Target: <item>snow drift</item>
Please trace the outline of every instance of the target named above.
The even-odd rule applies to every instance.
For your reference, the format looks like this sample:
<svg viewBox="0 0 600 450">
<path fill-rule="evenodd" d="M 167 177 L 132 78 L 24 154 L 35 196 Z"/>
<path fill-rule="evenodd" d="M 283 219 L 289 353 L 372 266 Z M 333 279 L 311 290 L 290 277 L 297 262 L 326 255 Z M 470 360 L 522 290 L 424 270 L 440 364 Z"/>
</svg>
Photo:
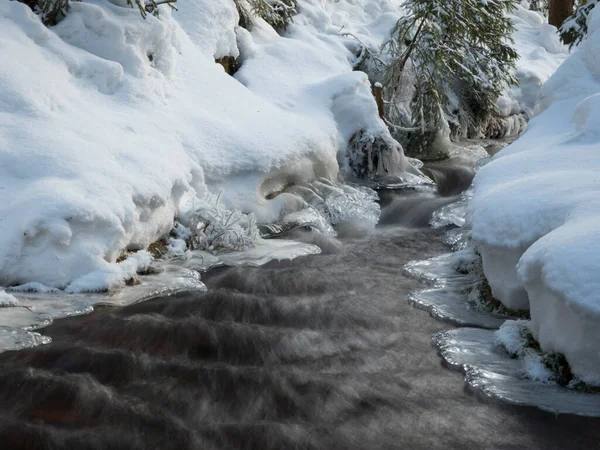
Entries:
<svg viewBox="0 0 600 450">
<path fill-rule="evenodd" d="M 531 309 L 531 331 L 544 351 L 555 351 L 565 354 L 574 374 L 585 382 L 600 384 L 600 277 L 600 183 L 600 119 L 600 15 L 594 11 L 590 21 L 590 35 L 547 82 L 542 88 L 538 116 L 531 121 L 528 129 L 520 139 L 502 151 L 478 173 L 474 181 L 475 193 L 470 208 L 473 238 L 481 250 L 485 272 L 495 297 L 511 308 Z"/>
<path fill-rule="evenodd" d="M 258 18 L 251 33 L 237 26 L 238 16 L 233 1 L 186 0 L 172 16 L 168 7 L 161 7 L 160 18 L 150 16 L 144 21 L 137 10 L 100 0 L 74 2 L 66 19 L 49 30 L 25 5 L 12 1 L 0 2 L 0 193 L 0 285 L 12 286 L 33 281 L 68 291 L 109 288 L 121 285 L 131 274 L 131 264 L 114 263 L 124 250 L 141 250 L 171 230 L 174 218 L 188 213 L 207 192 L 221 192 L 226 205 L 255 213 L 259 221 L 277 220 L 284 205 L 283 199 L 266 200 L 267 195 L 287 184 L 321 178 L 335 180 L 340 169 L 349 170 L 346 149 L 349 138 L 360 130 L 370 139 L 391 137 L 379 118 L 366 75 L 351 70 L 356 42 L 339 34 L 340 25 L 366 39 L 378 40 L 399 12 L 388 0 L 343 1 L 332 5 L 313 0 L 298 1 L 299 15 L 284 38 Z M 390 146 L 388 170 L 413 170 L 398 147 Z M 239 57 L 243 65 L 235 80 L 214 60 L 224 56 Z M 89 280 L 92 273 L 111 274 L 104 284 Z"/>
<path fill-rule="evenodd" d="M 515 48 L 520 55 L 516 65 L 515 76 L 519 82 L 519 86 L 510 86 L 497 102 L 501 115 L 505 117 L 522 115 L 528 120 L 534 115 L 540 89 L 545 81 L 552 75 L 568 55 L 566 47 L 561 43 L 555 27 L 548 24 L 545 18 L 539 13 L 517 5 L 516 9 L 509 15 L 515 26 L 514 38 L 515 42 Z M 506 133 L 511 135 L 516 133 Z"/>
</svg>

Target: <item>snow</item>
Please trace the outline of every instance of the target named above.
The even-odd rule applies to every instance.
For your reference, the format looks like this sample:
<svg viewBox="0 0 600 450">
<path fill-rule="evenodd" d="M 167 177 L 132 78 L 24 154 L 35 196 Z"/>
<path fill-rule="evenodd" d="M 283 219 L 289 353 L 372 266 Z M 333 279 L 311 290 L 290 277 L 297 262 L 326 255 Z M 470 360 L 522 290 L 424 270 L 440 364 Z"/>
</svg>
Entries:
<svg viewBox="0 0 600 450">
<path fill-rule="evenodd" d="M 347 170 L 346 146 L 351 136 L 362 130 L 368 138 L 392 139 L 378 115 L 366 75 L 351 70 L 357 41 L 339 34 L 340 27 L 377 46 L 400 13 L 392 0 L 341 1 L 333 5 L 314 0 L 299 0 L 299 14 L 284 38 L 258 18 L 251 33 L 236 26 L 238 18 L 234 3 L 189 0 L 179 5 L 179 13 L 162 6 L 160 17 L 140 18 L 139 11 L 99 0 L 74 3 L 66 19 L 48 30 L 26 6 L 15 1 L 0 4 L 0 53 L 4 62 L 0 68 L 0 189 L 5 200 L 0 207 L 0 285 L 10 286 L 33 282 L 69 291 L 111 289 L 121 286 L 135 265 L 115 262 L 125 250 L 141 250 L 172 229 L 174 218 L 187 214 L 194 199 L 221 192 L 226 206 L 254 214 L 260 222 L 279 220 L 284 203 L 281 199 L 266 200 L 267 186 L 309 181 L 319 177 L 335 180 L 341 168 Z M 240 55 L 243 64 L 235 79 L 225 74 L 214 58 Z M 395 147 L 388 158 L 398 170 L 416 171 Z"/>
<path fill-rule="evenodd" d="M 118 286 L 135 277 L 137 273 L 146 271 L 154 258 L 146 251 L 138 251 L 120 263 L 111 265 L 109 271 L 105 268 L 97 271 L 91 272 L 79 278 L 71 283 L 66 287 L 65 292 L 69 293 L 82 292 L 101 292 L 111 287 Z"/>
<path fill-rule="evenodd" d="M 503 347 L 512 357 L 520 356 L 524 356 L 529 343 L 527 337 L 527 330 L 528 321 L 520 320 L 508 320 L 494 333 L 495 345 Z"/>
<path fill-rule="evenodd" d="M 520 359 L 522 363 L 522 376 L 525 378 L 546 383 L 552 383 L 554 375 L 544 363 L 542 355 L 535 349 L 531 348 L 531 344 L 529 336 L 530 330 L 530 322 L 523 320 L 507 320 L 494 334 L 494 343 L 496 347 L 503 348 L 511 357 Z"/>
<path fill-rule="evenodd" d="M 5 292 L 4 290 L 0 290 L 0 307 L 11 307 L 18 306 L 20 302 L 17 298 L 10 294 Z"/>
<path fill-rule="evenodd" d="M 534 115 L 537 99 L 541 86 L 556 70 L 568 55 L 567 48 L 561 43 L 555 27 L 547 24 L 540 13 L 526 9 L 522 5 L 517 5 L 516 9 L 509 15 L 515 26 L 514 40 L 516 49 L 520 56 L 516 66 L 515 76 L 519 82 L 519 86 L 510 86 L 497 102 L 501 114 L 506 117 L 522 113 L 528 118 Z"/>
<path fill-rule="evenodd" d="M 531 315 L 531 332 L 544 351 L 555 351 L 565 354 L 574 374 L 587 383 L 600 384 L 600 350 L 597 344 L 600 339 L 600 257 L 600 151 L 600 115 L 600 15 L 593 11 L 589 25 L 590 35 L 542 87 L 540 94 L 539 115 L 532 120 L 523 136 L 500 153 L 478 173 L 474 181 L 475 192 L 470 208 L 472 235 L 482 254 L 485 272 L 495 297 L 508 306 L 529 304 Z"/>
<path fill-rule="evenodd" d="M 176 4 L 178 12 L 174 12 L 174 17 L 184 30 L 189 38 L 207 57 L 217 59 L 228 56 L 239 57 L 239 51 L 236 39 L 236 26 L 239 18 L 234 1 L 195 0 L 193 1 L 183 1 Z"/>
<path fill-rule="evenodd" d="M 518 277 L 515 268 L 522 254 L 522 250 L 518 249 L 506 248 L 491 246 L 479 243 L 478 248 L 482 258 L 483 270 L 492 289 L 493 296 L 504 304 L 508 308 L 514 310 L 529 310 L 529 299 L 522 283 Z"/>
<path fill-rule="evenodd" d="M 0 189 L 7 200 L 0 207 L 0 285 L 11 286 L 34 282 L 67 291 L 113 289 L 123 285 L 134 266 L 115 262 L 125 250 L 141 250 L 170 231 L 176 218 L 186 216 L 205 195 L 220 193 L 227 207 L 254 214 L 258 222 L 280 221 L 302 199 L 270 195 L 291 184 L 309 183 L 318 178 L 333 180 L 352 172 L 352 163 L 364 154 L 349 153 L 348 142 L 354 138 L 359 148 L 383 141 L 385 149 L 368 155 L 367 166 L 374 172 L 405 170 L 417 176 L 419 171 L 406 159 L 379 117 L 366 74 L 352 71 L 361 44 L 376 50 L 387 37 L 401 13 L 398 0 L 342 0 L 332 3 L 315 0 L 299 0 L 298 14 L 282 38 L 260 18 L 254 18 L 252 33 L 237 26 L 238 14 L 233 2 L 183 1 L 176 13 L 162 6 L 160 18 L 150 16 L 144 21 L 136 10 L 102 0 L 75 2 L 65 21 L 48 30 L 25 5 L 13 1 L 0 4 L 0 51 L 5 62 L 0 69 L 0 124 Z M 536 34 L 537 43 L 552 43 L 532 18 L 519 9 L 524 33 Z M 232 79 L 213 61 L 224 56 L 240 57 L 241 69 Z M 171 250 L 183 251 L 180 243 Z"/>
<path fill-rule="evenodd" d="M 494 343 L 496 347 L 502 348 L 513 358 L 521 360 L 522 366 L 523 377 L 529 379 L 546 383 L 553 383 L 557 376 L 545 365 L 543 355 L 539 353 L 539 350 L 531 347 L 530 329 L 531 323 L 525 320 L 507 320 L 494 334 Z"/>
</svg>

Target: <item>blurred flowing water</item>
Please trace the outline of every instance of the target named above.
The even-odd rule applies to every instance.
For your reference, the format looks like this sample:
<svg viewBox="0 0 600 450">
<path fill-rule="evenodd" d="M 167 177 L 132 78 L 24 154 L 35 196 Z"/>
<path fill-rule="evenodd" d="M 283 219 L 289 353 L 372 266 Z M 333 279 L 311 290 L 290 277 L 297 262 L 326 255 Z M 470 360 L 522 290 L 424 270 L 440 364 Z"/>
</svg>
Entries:
<svg viewBox="0 0 600 450">
<path fill-rule="evenodd" d="M 337 225 L 337 237 L 295 230 L 284 237 L 319 246 L 323 253 L 254 267 L 214 267 L 201 277 L 208 290 L 183 291 L 122 307 L 104 306 L 88 315 L 57 320 L 42 331 L 53 340 L 50 344 L 0 354 L 0 442 L 3 449 L 380 449 L 596 449 L 600 440 L 600 420 L 566 415 L 556 416 L 535 409 L 505 405 L 465 393 L 462 374 L 442 367 L 431 336 L 452 327 L 409 305 L 407 298 L 421 283 L 401 270 L 408 261 L 438 256 L 448 251 L 443 231 L 427 226 L 434 210 L 453 201 L 473 175 L 472 167 L 435 166 L 437 180 L 448 180 L 444 197 L 422 192 L 387 191 L 381 194 L 382 213 L 381 226 L 369 232 L 352 222 Z"/>
</svg>

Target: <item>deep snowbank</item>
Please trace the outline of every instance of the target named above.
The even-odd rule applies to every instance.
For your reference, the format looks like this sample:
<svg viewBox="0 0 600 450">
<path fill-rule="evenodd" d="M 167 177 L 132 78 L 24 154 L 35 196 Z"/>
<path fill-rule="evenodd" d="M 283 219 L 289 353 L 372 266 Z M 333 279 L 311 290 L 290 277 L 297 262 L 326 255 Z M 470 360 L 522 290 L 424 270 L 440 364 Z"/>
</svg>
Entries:
<svg viewBox="0 0 600 450">
<path fill-rule="evenodd" d="M 473 237 L 481 251 L 485 272 L 495 297 L 511 308 L 531 308 L 531 332 L 545 350 L 564 353 L 576 377 L 590 383 L 600 384 L 600 291 L 600 199 L 600 119 L 600 15 L 594 14 L 590 24 L 590 36 L 566 61 L 541 89 L 540 114 L 530 122 L 529 128 L 521 138 L 500 153 L 478 173 L 474 182 L 475 192 L 470 209 Z"/>
<path fill-rule="evenodd" d="M 252 33 L 237 27 L 238 16 L 233 1 L 186 0 L 172 16 L 168 8 L 162 8 L 160 20 L 150 16 L 144 21 L 138 11 L 101 0 L 87 0 L 83 3 L 73 2 L 71 12 L 59 25 L 48 30 L 26 6 L 17 2 L 0 2 L 0 193 L 0 285 L 8 286 L 34 281 L 69 291 L 117 287 L 131 276 L 131 264 L 114 263 L 123 249 L 142 249 L 171 229 L 174 217 L 187 214 L 206 193 L 222 191 L 226 205 L 255 213 L 260 221 L 276 221 L 285 205 L 283 199 L 266 200 L 266 193 L 288 183 L 321 178 L 336 179 L 340 167 L 347 168 L 346 142 L 355 133 L 362 130 L 367 140 L 379 136 L 389 140 L 389 133 L 379 118 L 366 75 L 351 72 L 355 40 L 339 35 L 341 25 L 365 39 L 378 40 L 399 14 L 389 0 L 340 1 L 334 5 L 313 0 L 299 0 L 299 14 L 287 37 L 281 37 L 259 18 Z M 214 58 L 239 55 L 243 64 L 237 80 L 225 74 Z M 392 149 L 377 160 L 388 162 L 387 169 L 413 169 L 391 141 Z"/>
<path fill-rule="evenodd" d="M 515 26 L 514 40 L 516 49 L 519 54 L 519 59 L 516 64 L 515 76 L 519 82 L 519 86 L 510 86 L 497 102 L 501 114 L 506 117 L 513 115 L 522 114 L 528 119 L 532 117 L 534 113 L 540 88 L 543 84 L 556 70 L 568 55 L 567 49 L 560 41 L 556 28 L 548 24 L 545 18 L 539 13 L 518 5 L 514 11 L 509 15 Z"/>
</svg>

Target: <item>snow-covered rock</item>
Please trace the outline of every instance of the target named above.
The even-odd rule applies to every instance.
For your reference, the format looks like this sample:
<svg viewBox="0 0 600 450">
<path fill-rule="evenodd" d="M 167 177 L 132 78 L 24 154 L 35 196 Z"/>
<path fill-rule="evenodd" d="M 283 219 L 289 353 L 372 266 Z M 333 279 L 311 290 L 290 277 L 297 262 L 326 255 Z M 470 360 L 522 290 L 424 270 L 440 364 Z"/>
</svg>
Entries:
<svg viewBox="0 0 600 450">
<path fill-rule="evenodd" d="M 481 248 L 485 271 L 495 296 L 507 306 L 525 304 L 524 292 L 526 292 L 531 311 L 531 331 L 544 351 L 557 351 L 565 355 L 575 375 L 586 382 L 600 384 L 600 228 L 600 119 L 597 113 L 600 106 L 600 16 L 594 10 L 590 22 L 590 35 L 541 89 L 540 112 L 530 123 L 529 128 L 521 138 L 501 152 L 477 174 L 474 182 L 475 192 L 470 208 L 473 238 Z"/>
</svg>

